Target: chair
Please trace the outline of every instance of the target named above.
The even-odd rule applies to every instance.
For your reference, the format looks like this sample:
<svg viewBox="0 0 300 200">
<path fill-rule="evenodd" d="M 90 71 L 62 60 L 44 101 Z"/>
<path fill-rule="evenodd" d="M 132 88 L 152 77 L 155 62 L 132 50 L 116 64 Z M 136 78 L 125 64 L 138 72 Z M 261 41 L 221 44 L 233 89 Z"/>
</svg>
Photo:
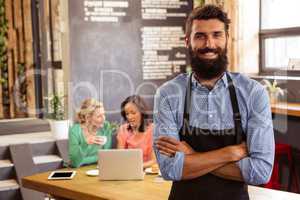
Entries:
<svg viewBox="0 0 300 200">
<path fill-rule="evenodd" d="M 299 187 L 298 178 L 292 154 L 292 149 L 290 145 L 277 143 L 275 146 L 275 157 L 272 175 L 270 180 L 264 187 L 273 189 L 282 190 L 286 190 L 292 192 L 298 192 L 299 194 Z M 283 159 L 287 160 L 288 164 L 289 175 L 288 178 L 288 187 L 284 186 L 281 182 L 282 170 L 283 163 L 282 162 Z M 293 182 L 295 185 L 294 189 L 292 188 Z"/>
</svg>

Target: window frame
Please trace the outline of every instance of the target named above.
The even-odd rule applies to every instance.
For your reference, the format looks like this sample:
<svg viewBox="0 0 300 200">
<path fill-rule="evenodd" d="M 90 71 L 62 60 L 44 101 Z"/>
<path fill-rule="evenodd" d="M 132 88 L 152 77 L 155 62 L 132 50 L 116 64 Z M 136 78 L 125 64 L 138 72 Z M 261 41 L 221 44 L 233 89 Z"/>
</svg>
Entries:
<svg viewBox="0 0 300 200">
<path fill-rule="evenodd" d="M 259 9 L 260 16 L 259 17 L 259 74 L 262 75 L 274 75 L 276 72 L 279 75 L 296 76 L 300 76 L 300 70 L 291 70 L 274 68 L 265 66 L 265 41 L 266 39 L 275 38 L 280 38 L 294 36 L 300 36 L 300 26 L 298 27 L 281 28 L 273 29 L 262 29 L 262 0 L 260 0 Z"/>
</svg>

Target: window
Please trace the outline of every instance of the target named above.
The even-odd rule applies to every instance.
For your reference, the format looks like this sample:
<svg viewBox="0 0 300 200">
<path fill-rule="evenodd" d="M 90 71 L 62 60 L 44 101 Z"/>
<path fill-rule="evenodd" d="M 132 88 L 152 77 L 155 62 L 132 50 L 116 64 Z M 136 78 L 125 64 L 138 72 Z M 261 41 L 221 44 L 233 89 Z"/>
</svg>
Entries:
<svg viewBox="0 0 300 200">
<path fill-rule="evenodd" d="M 300 0 L 260 0 L 260 31 L 259 35 L 260 45 L 260 72 L 263 74 L 268 74 L 276 72 L 285 72 L 289 75 L 300 75 L 300 66 L 296 66 L 290 67 L 291 63 L 299 63 L 300 59 L 300 14 L 299 10 L 300 6 Z"/>
</svg>

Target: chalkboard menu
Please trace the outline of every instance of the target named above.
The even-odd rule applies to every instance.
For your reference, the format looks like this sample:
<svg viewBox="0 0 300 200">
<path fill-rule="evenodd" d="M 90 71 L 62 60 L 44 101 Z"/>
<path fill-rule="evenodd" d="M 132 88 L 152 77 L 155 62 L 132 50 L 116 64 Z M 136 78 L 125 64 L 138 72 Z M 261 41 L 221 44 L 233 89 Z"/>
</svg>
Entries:
<svg viewBox="0 0 300 200">
<path fill-rule="evenodd" d="M 153 103 L 153 96 L 157 88 L 164 82 L 174 77 L 184 69 L 187 63 L 186 51 L 184 37 L 184 28 L 185 20 L 192 7 L 192 0 L 69 0 L 70 44 L 70 60 L 71 58 L 70 75 L 71 80 L 70 87 L 70 102 L 72 102 L 72 111 L 78 109 L 82 100 L 91 97 L 95 98 L 103 102 L 106 109 L 107 117 L 111 120 L 119 120 L 120 104 L 127 96 L 134 94 L 139 94 L 148 102 L 151 108 Z"/>
</svg>

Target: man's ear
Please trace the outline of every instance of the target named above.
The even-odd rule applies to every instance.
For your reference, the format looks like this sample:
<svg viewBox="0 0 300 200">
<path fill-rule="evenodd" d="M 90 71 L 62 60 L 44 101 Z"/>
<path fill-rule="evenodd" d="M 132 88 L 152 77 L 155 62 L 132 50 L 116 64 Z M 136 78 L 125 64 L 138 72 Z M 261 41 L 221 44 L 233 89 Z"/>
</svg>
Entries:
<svg viewBox="0 0 300 200">
<path fill-rule="evenodd" d="M 190 42 L 188 37 L 186 35 L 185 38 L 185 45 L 187 49 L 189 46 L 189 42 Z"/>
</svg>

